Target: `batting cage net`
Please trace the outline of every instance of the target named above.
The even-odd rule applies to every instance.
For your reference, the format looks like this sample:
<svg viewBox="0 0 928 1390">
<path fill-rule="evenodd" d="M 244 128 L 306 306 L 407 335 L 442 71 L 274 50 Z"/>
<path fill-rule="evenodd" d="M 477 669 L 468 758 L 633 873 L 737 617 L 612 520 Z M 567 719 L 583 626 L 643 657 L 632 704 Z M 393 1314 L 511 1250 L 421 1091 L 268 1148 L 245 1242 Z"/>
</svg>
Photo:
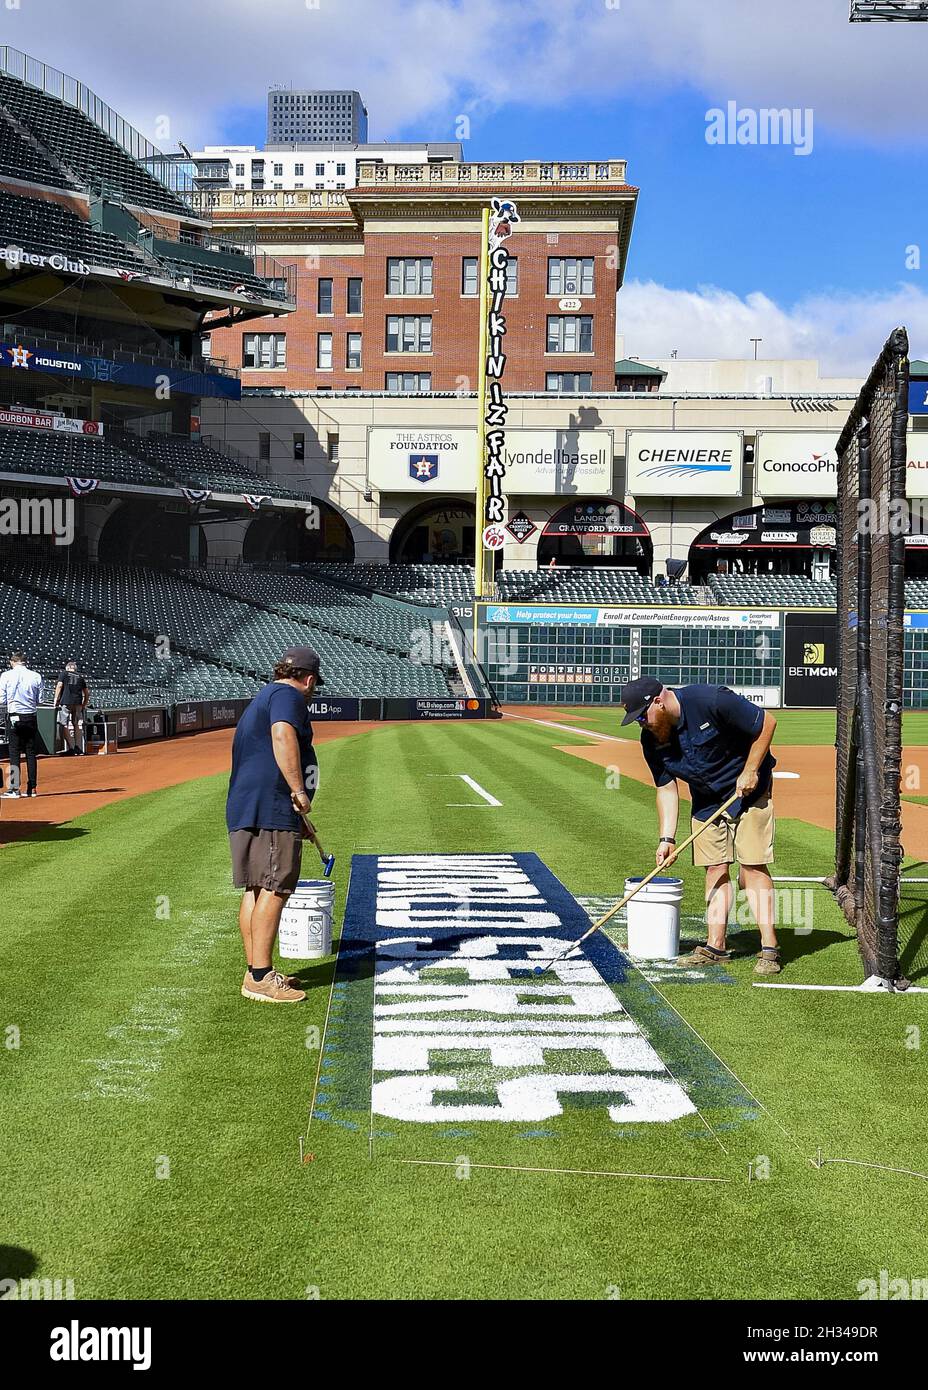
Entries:
<svg viewBox="0 0 928 1390">
<path fill-rule="evenodd" d="M 907 333 L 901 328 L 892 333 L 861 392 L 838 443 L 838 534 L 837 539 L 839 684 L 836 745 L 836 852 L 834 877 L 828 881 L 857 935 L 866 977 L 887 988 L 905 988 L 898 957 L 901 808 L 900 791 L 902 724 L 904 618 L 904 562 L 908 515 L 905 499 L 909 369 Z"/>
</svg>

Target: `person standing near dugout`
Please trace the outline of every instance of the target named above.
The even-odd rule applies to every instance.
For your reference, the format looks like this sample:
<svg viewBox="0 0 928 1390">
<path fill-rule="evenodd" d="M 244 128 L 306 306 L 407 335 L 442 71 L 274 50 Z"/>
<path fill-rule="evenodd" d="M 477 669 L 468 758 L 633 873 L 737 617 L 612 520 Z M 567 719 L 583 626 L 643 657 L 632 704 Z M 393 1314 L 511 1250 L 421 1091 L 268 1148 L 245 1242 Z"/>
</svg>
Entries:
<svg viewBox="0 0 928 1390">
<path fill-rule="evenodd" d="M 780 973 L 781 966 L 774 919 L 774 891 L 768 866 L 774 859 L 775 822 L 771 781 L 775 760 L 769 750 L 777 721 L 766 711 L 724 686 L 695 684 L 671 690 L 650 676 L 627 682 L 620 697 L 627 711 L 622 726 L 636 721 L 641 727 L 641 748 L 656 785 L 660 838 L 655 859 L 659 868 L 674 850 L 679 808 L 678 777 L 689 784 L 694 826 L 712 816 L 736 791 L 740 799 L 693 842 L 693 863 L 706 869 L 706 907 L 707 941 L 681 960 L 687 964 L 717 963 L 732 958 L 725 941 L 732 902 L 731 863 L 740 863 L 740 880 L 760 931 L 761 949 L 754 972 L 763 975 Z"/>
<path fill-rule="evenodd" d="M 0 676 L 0 704 L 7 707 L 10 781 L 9 789 L 1 794 L 4 798 L 35 797 L 37 793 L 37 752 L 38 730 L 37 711 L 41 694 L 42 679 L 40 674 L 29 668 L 21 651 L 13 650 L 10 656 L 10 668 Z M 25 793 L 21 791 L 21 759 L 25 757 L 27 772 L 27 787 Z"/>
<path fill-rule="evenodd" d="M 273 680 L 249 704 L 238 723 L 232 747 L 232 765 L 226 811 L 235 886 L 244 890 L 239 919 L 247 967 L 241 990 L 243 997 L 265 1002 L 296 1003 L 306 1000 L 306 992 L 295 987 L 296 980 L 273 970 L 272 954 L 284 905 L 299 881 L 303 839 L 311 832 L 304 819 L 310 810 L 318 769 L 307 705 L 322 684 L 319 655 L 310 647 L 290 647 L 274 667 Z"/>
<path fill-rule="evenodd" d="M 85 677 L 78 673 L 78 663 L 72 658 L 66 664 L 57 681 L 54 697 L 54 708 L 64 714 L 64 718 L 57 714 L 66 744 L 65 753 L 81 755 L 85 752 L 84 712 L 89 701 L 89 688 Z"/>
</svg>

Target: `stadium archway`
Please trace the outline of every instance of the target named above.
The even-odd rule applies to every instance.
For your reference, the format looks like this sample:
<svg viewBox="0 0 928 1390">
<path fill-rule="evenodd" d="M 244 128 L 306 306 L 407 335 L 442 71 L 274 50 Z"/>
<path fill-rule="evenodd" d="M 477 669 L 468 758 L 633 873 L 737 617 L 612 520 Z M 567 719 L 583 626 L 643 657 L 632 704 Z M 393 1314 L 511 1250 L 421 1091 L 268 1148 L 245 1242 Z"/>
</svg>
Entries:
<svg viewBox="0 0 928 1390">
<path fill-rule="evenodd" d="M 540 568 L 553 560 L 558 564 L 582 567 L 625 567 L 645 576 L 650 576 L 653 556 L 653 545 L 646 523 L 630 508 L 613 498 L 595 498 L 570 503 L 555 513 L 544 526 L 538 545 L 537 560 Z"/>
<path fill-rule="evenodd" d="M 355 555 L 354 540 L 347 520 L 329 503 L 314 499 L 320 513 L 320 526 L 314 529 L 306 526 L 307 514 L 302 508 L 282 512 L 263 511 L 251 521 L 244 536 L 242 558 L 246 563 L 310 563 L 320 561 L 353 563 Z"/>
<path fill-rule="evenodd" d="M 762 506 L 730 515 L 712 523 L 697 536 L 689 551 L 689 572 L 692 583 L 703 584 L 710 575 L 741 574 L 755 576 L 790 575 L 822 580 L 833 575 L 837 532 L 837 503 L 832 500 L 809 500 Z"/>
<path fill-rule="evenodd" d="M 396 522 L 390 544 L 390 563 L 419 563 L 431 561 L 449 563 L 473 563 L 475 541 L 475 507 L 473 501 L 456 498 L 432 499 L 415 506 Z"/>
<path fill-rule="evenodd" d="M 125 502 L 114 509 L 104 524 L 98 539 L 97 558 L 100 563 L 146 565 L 205 563 L 208 551 L 205 533 L 186 507 L 175 512 L 147 503 Z M 191 552 L 191 527 L 196 529 Z"/>
</svg>

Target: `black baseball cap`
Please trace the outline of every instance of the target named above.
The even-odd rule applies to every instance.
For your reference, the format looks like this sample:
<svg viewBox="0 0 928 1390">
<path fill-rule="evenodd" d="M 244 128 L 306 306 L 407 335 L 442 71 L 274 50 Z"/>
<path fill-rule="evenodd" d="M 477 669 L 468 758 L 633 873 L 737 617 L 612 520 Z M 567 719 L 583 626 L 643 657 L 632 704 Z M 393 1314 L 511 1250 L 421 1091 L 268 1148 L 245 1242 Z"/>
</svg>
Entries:
<svg viewBox="0 0 928 1390">
<path fill-rule="evenodd" d="M 625 705 L 627 712 L 622 722 L 622 727 L 638 720 L 647 710 L 652 702 L 663 691 L 663 684 L 652 677 L 641 677 L 625 684 L 621 693 L 621 703 Z"/>
<path fill-rule="evenodd" d="M 317 688 L 325 685 L 320 673 L 320 656 L 315 650 L 307 646 L 298 646 L 289 648 L 282 654 L 281 661 L 289 662 L 294 668 L 306 671 L 316 676 Z"/>
</svg>

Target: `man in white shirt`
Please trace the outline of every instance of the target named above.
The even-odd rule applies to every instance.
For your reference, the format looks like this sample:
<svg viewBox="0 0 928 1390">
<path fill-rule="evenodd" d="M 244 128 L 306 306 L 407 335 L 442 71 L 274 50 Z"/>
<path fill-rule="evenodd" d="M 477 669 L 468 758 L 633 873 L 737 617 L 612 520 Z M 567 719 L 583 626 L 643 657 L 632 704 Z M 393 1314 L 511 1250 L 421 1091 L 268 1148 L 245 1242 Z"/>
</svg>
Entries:
<svg viewBox="0 0 928 1390">
<path fill-rule="evenodd" d="M 9 789 L 1 795 L 5 798 L 32 797 L 36 795 L 37 771 L 36 747 L 38 734 L 37 711 L 41 693 L 42 677 L 29 668 L 21 651 L 12 651 L 10 659 L 10 669 L 0 674 L 0 705 L 6 705 L 10 764 Z M 27 789 L 21 793 L 21 761 L 23 754 L 26 760 L 27 774 Z"/>
</svg>

